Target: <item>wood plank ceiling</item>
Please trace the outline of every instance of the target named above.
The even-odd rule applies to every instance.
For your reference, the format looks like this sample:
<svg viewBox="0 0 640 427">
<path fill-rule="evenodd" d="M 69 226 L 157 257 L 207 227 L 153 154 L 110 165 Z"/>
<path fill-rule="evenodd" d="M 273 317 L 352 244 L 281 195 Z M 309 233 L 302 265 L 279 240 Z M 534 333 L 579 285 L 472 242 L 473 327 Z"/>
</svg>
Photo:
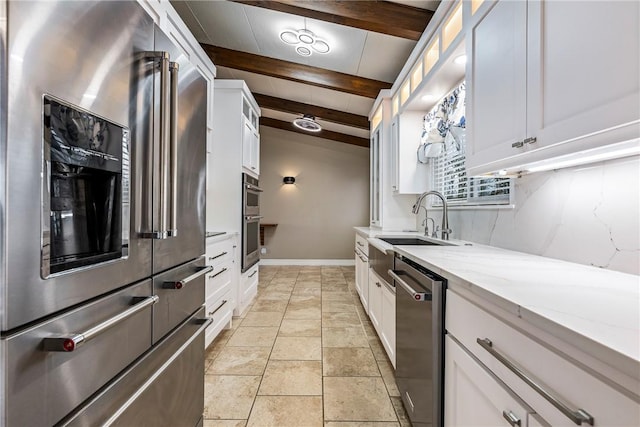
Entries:
<svg viewBox="0 0 640 427">
<path fill-rule="evenodd" d="M 262 110 L 261 125 L 307 134 L 292 125 L 292 120 L 305 114 L 313 115 L 324 130 L 314 136 L 365 147 L 369 145 L 368 114 L 379 91 L 391 86 L 432 16 L 440 1 L 336 1 L 332 0 L 220 1 L 181 0 L 171 2 L 218 68 L 218 78 L 244 79 Z M 306 57 L 296 54 L 294 47 L 280 41 L 281 30 L 310 30 L 332 48 L 327 54 L 315 53 Z"/>
</svg>

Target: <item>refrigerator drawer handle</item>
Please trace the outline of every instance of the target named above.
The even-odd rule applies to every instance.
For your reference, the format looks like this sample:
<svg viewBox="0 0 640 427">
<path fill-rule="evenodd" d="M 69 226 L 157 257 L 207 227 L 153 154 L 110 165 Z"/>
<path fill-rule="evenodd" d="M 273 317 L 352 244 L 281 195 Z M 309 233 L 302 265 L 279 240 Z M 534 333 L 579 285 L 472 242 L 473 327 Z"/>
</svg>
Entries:
<svg viewBox="0 0 640 427">
<path fill-rule="evenodd" d="M 567 417 L 576 424 L 580 425 L 584 422 L 593 426 L 594 424 L 594 418 L 583 409 L 579 409 L 573 410 L 552 392 L 546 390 L 534 379 L 526 372 L 516 365 L 504 355 L 493 347 L 492 341 L 488 338 L 477 338 L 476 342 L 483 348 L 532 388 Z"/>
<path fill-rule="evenodd" d="M 177 281 L 165 281 L 163 284 L 163 288 L 168 289 L 174 289 L 178 290 L 183 288 L 187 284 L 192 281 L 204 275 L 205 275 L 213 270 L 213 266 L 207 266 L 201 268 L 196 272 L 185 278 Z"/>
<path fill-rule="evenodd" d="M 177 224 L 177 209 L 178 167 L 177 129 L 178 109 L 178 86 L 179 64 L 175 62 L 169 62 L 170 82 L 170 96 L 169 133 L 169 143 L 170 165 L 169 170 L 170 176 L 169 223 L 169 228 L 167 232 L 168 237 L 176 237 L 178 233 Z"/>
<path fill-rule="evenodd" d="M 134 298 L 134 300 L 141 300 L 121 313 L 81 333 L 75 333 L 64 336 L 43 338 L 43 348 L 45 351 L 66 352 L 74 352 L 78 347 L 125 320 L 143 310 L 157 303 L 160 298 L 156 294 L 148 297 Z"/>
<path fill-rule="evenodd" d="M 169 367 L 193 342 L 199 335 L 203 333 L 206 328 L 213 322 L 212 318 L 197 319 L 196 321 L 201 325 L 195 333 L 188 339 L 182 345 L 173 355 L 168 358 L 166 362 L 145 381 L 120 408 L 118 408 L 110 418 L 104 422 L 103 427 L 111 426 L 115 424 L 120 416 L 130 407 L 134 404 L 137 399 L 141 396 L 143 392 L 149 388 Z"/>
<path fill-rule="evenodd" d="M 389 268 L 388 272 L 391 277 L 400 284 L 402 288 L 410 294 L 415 301 L 423 302 L 424 301 L 432 301 L 432 294 L 429 292 L 418 292 L 414 289 L 399 276 L 402 275 L 408 275 L 403 271 L 395 271 Z"/>
</svg>

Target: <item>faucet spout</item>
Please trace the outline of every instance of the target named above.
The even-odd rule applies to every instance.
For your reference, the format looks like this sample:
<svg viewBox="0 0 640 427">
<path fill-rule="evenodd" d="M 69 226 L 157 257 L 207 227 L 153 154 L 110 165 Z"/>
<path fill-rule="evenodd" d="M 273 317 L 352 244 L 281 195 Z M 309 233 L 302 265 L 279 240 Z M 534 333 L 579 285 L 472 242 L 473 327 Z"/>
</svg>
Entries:
<svg viewBox="0 0 640 427">
<path fill-rule="evenodd" d="M 436 191 L 428 191 L 419 195 L 412 209 L 412 213 L 417 214 L 419 210 L 420 206 L 425 198 L 430 195 L 433 195 L 441 199 L 443 208 L 442 219 L 441 232 L 441 236 L 443 240 L 449 240 L 450 235 L 452 230 L 449 229 L 448 214 L 448 207 L 446 199 L 440 192 Z"/>
</svg>

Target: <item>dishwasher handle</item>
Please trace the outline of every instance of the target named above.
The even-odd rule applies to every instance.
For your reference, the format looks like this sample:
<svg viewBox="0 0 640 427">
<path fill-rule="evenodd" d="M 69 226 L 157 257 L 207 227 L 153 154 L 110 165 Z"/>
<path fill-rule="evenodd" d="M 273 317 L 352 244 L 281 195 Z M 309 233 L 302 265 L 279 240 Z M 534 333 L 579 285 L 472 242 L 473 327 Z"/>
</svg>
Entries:
<svg viewBox="0 0 640 427">
<path fill-rule="evenodd" d="M 401 287 L 411 295 L 414 300 L 419 302 L 430 301 L 432 300 L 432 292 L 419 292 L 410 286 L 407 282 L 403 280 L 400 276 L 405 276 L 411 278 L 406 272 L 399 270 L 395 270 L 389 269 L 388 273 L 396 282 L 400 283 Z"/>
</svg>

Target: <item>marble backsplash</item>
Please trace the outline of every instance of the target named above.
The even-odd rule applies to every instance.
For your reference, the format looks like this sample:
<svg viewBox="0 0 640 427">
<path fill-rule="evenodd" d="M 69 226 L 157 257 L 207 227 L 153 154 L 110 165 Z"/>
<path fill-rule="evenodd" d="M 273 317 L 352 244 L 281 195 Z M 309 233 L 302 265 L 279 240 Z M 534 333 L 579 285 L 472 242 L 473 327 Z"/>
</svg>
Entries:
<svg viewBox="0 0 640 427">
<path fill-rule="evenodd" d="M 515 179 L 515 209 L 452 209 L 449 213 L 450 227 L 453 231 L 452 237 L 497 247 L 640 275 L 640 158 L 632 157 L 583 166 L 533 174 Z M 439 224 L 441 212 L 430 208 L 429 215 Z M 423 220 L 422 215 L 418 220 L 418 225 Z"/>
</svg>

